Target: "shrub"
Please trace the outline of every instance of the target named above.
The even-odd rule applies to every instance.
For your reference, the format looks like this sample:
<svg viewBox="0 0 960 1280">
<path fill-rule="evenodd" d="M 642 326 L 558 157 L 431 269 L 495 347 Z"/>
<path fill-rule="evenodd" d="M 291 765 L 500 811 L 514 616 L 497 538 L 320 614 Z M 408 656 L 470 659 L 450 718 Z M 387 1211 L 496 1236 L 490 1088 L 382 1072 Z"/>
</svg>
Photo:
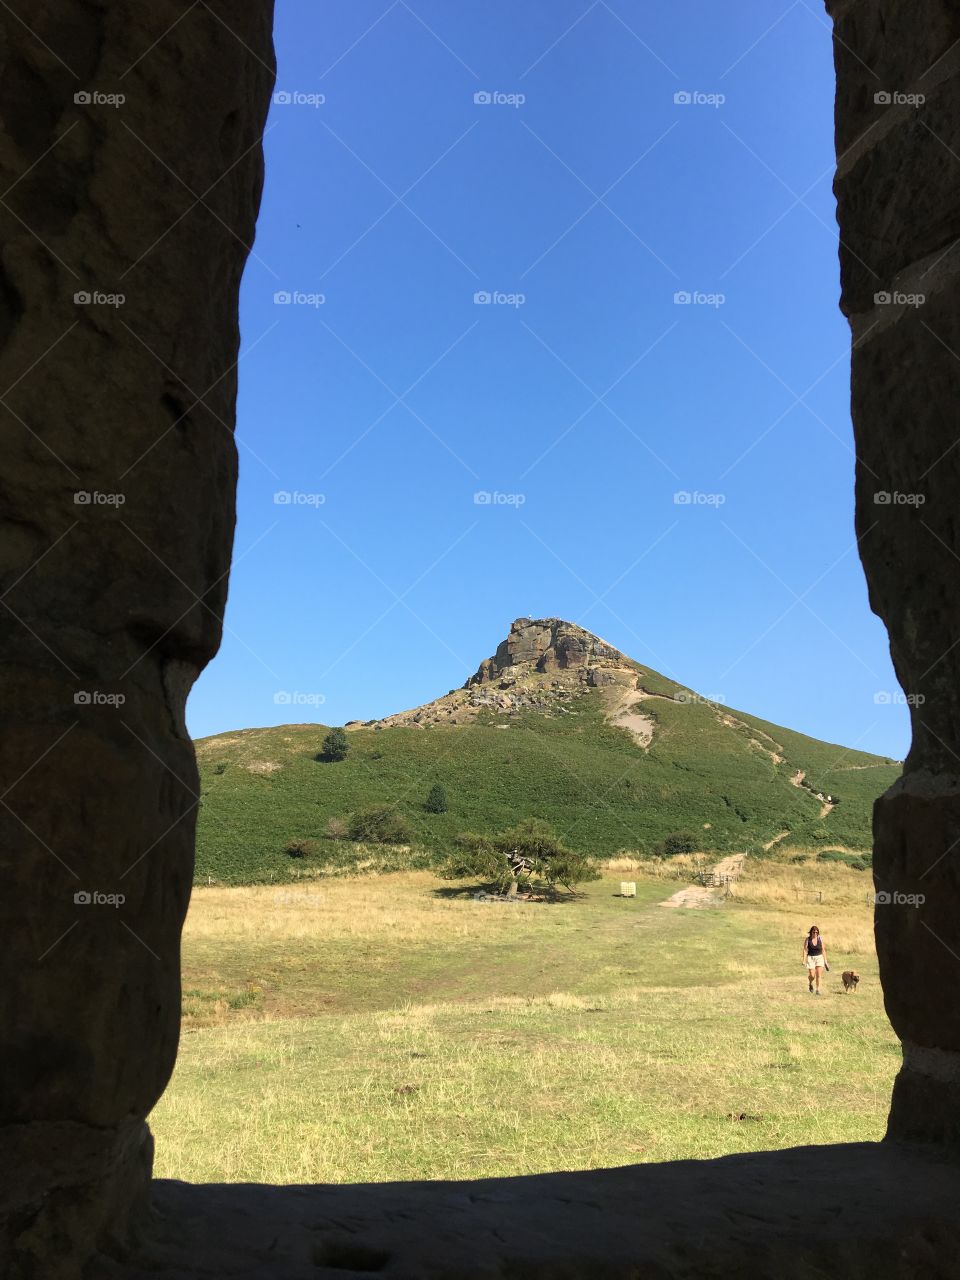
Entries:
<svg viewBox="0 0 960 1280">
<path fill-rule="evenodd" d="M 315 841 L 308 839 L 296 839 L 289 842 L 286 847 L 286 853 L 291 857 L 298 858 L 314 856 L 317 847 Z"/>
<path fill-rule="evenodd" d="M 323 741 L 321 750 L 315 759 L 325 762 L 337 762 L 345 759 L 350 749 L 347 736 L 342 728 L 334 728 L 326 736 Z"/>
<path fill-rule="evenodd" d="M 358 810 L 351 814 L 348 821 L 347 831 L 350 839 L 357 842 L 369 842 L 391 844 L 405 844 L 411 839 L 411 833 L 407 820 L 391 805 L 375 805 Z"/>
<path fill-rule="evenodd" d="M 439 782 L 432 786 L 425 799 L 424 806 L 427 812 L 438 814 L 446 812 L 448 807 L 446 793 L 443 787 Z"/>
<path fill-rule="evenodd" d="M 341 818 L 335 816 L 328 819 L 325 830 L 325 833 L 328 838 L 335 840 L 344 840 L 348 835 L 348 823 Z"/>
<path fill-rule="evenodd" d="M 685 832 L 668 834 L 664 839 L 655 849 L 655 853 L 661 856 L 672 856 L 697 852 L 701 846 L 697 835 Z"/>
<path fill-rule="evenodd" d="M 215 775 L 223 775 L 226 771 L 228 766 L 226 762 L 218 762 L 214 767 L 213 771 Z"/>
</svg>

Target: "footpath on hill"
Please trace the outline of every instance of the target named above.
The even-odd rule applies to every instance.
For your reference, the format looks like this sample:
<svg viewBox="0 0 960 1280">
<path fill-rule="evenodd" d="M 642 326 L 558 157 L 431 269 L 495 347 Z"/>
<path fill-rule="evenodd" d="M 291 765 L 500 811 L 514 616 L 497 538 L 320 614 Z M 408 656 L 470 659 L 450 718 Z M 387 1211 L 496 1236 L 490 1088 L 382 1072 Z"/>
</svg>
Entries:
<svg viewBox="0 0 960 1280">
<path fill-rule="evenodd" d="M 658 906 L 677 908 L 701 908 L 718 905 L 722 902 L 722 895 L 717 888 L 698 884 L 694 884 L 678 891 L 669 898 L 659 903 Z M 736 880 L 742 871 L 746 855 L 742 853 L 737 853 L 728 856 L 709 868 L 707 874 L 712 877 L 718 886 L 728 880 Z"/>
</svg>

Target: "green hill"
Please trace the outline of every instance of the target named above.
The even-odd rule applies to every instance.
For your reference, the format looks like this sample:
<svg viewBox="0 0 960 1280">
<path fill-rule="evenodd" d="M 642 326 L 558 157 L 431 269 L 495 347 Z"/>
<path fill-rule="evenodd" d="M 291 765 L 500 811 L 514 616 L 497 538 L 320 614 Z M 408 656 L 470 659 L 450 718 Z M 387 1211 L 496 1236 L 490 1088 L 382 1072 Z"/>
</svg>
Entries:
<svg viewBox="0 0 960 1280">
<path fill-rule="evenodd" d="M 826 743 L 710 702 L 622 654 L 586 631 L 556 619 L 519 619 L 497 651 L 463 687 L 426 706 L 379 721 L 348 725 L 349 755 L 337 763 L 316 760 L 327 726 L 295 725 L 234 731 L 197 741 L 201 783 L 196 877 L 234 884 L 286 879 L 294 868 L 353 864 L 364 851 L 326 834 L 328 821 L 372 804 L 392 804 L 406 820 L 424 858 L 441 855 L 460 831 L 494 832 L 528 816 L 546 818 L 572 847 L 601 856 L 637 849 L 649 852 L 671 832 L 693 832 L 706 850 L 835 849 L 869 851 L 871 804 L 900 774 L 897 762 Z M 437 781 L 446 791 L 448 810 L 428 813 L 423 801 Z M 291 858 L 286 849 L 295 841 L 311 841 L 304 858 Z"/>
</svg>

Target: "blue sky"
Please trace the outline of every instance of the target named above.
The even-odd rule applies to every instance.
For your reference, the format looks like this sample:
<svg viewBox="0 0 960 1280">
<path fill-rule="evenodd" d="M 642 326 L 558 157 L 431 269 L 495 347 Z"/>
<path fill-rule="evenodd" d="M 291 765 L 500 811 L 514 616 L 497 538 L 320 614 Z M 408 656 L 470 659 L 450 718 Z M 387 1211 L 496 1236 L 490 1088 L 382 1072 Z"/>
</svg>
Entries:
<svg viewBox="0 0 960 1280">
<path fill-rule="evenodd" d="M 267 180 L 257 239 L 241 300 L 239 525 L 223 648 L 189 700 L 194 735 L 247 726 L 376 717 L 418 704 L 461 684 L 522 614 L 563 617 L 588 627 L 641 661 L 727 704 L 835 742 L 902 758 L 909 737 L 880 622 L 870 613 L 853 537 L 848 332 L 840 313 L 832 176 L 832 69 L 829 27 L 818 2 L 682 0 L 663 6 L 628 0 L 457 0 L 279 0 L 277 25 L 278 81 L 266 138 Z"/>
</svg>

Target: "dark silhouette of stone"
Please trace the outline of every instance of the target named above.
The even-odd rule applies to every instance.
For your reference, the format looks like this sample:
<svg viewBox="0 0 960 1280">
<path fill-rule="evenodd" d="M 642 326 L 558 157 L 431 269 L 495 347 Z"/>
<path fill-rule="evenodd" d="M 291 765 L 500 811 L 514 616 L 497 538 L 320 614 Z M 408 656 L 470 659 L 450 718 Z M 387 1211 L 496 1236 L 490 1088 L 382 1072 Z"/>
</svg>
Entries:
<svg viewBox="0 0 960 1280">
<path fill-rule="evenodd" d="M 388 1274 L 413 1279 L 729 1276 L 899 1278 L 960 1274 L 956 1145 L 960 1132 L 960 1007 L 954 997 L 960 961 L 960 529 L 956 516 L 960 336 L 955 282 L 960 269 L 960 17 L 950 0 L 830 0 L 836 26 L 838 177 L 843 306 L 854 330 L 853 413 L 857 444 L 857 529 L 873 607 L 888 626 L 896 671 L 911 700 L 914 740 L 902 780 L 876 806 L 877 939 L 887 1009 L 905 1048 L 886 1143 L 763 1153 L 719 1160 L 469 1183 L 293 1188 L 157 1186 L 147 1213 L 151 1151 L 145 1118 L 167 1082 L 176 1052 L 179 1016 L 179 937 L 191 881 L 196 772 L 182 713 L 189 686 L 218 645 L 233 525 L 237 286 L 253 233 L 261 181 L 260 136 L 272 79 L 271 1 L 12 0 L 0 7 L 0 230 L 0 404 L 4 436 L 0 780 L 5 892 L 0 898 L 0 935 L 8 942 L 0 1094 L 0 1273 L 12 1280 L 123 1280 Z M 521 620 L 470 683 L 493 681 L 518 664 L 592 669 L 623 658 L 548 620 Z"/>
<path fill-rule="evenodd" d="M 893 662 L 910 705 L 913 739 L 902 778 L 875 807 L 876 933 L 887 1012 L 904 1045 L 904 1064 L 895 1088 L 889 1126 L 892 1137 L 960 1142 L 960 1004 L 951 996 L 960 974 L 960 532 L 956 514 L 960 471 L 956 408 L 960 400 L 960 250 L 960 9 L 945 0 L 908 4 L 887 0 L 833 4 L 836 28 L 838 172 L 835 185 L 841 236 L 842 305 L 853 331 L 852 410 L 857 452 L 856 528 L 872 606 L 888 628 Z"/>
<path fill-rule="evenodd" d="M 0 174 L 0 380 L 5 524 L 0 564 L 4 664 L 0 670 L 0 823 L 5 889 L 0 898 L 0 938 L 14 940 L 3 982 L 0 1274 L 47 1280 L 74 1276 L 95 1245 L 121 1241 L 149 1183 L 152 1144 L 144 1119 L 166 1085 L 176 1056 L 180 1014 L 179 935 L 191 887 L 197 777 L 182 711 L 190 685 L 219 644 L 234 523 L 237 292 L 258 209 L 262 172 L 260 139 L 271 83 L 270 3 L 54 0 L 15 0 L 1 9 Z"/>
</svg>

